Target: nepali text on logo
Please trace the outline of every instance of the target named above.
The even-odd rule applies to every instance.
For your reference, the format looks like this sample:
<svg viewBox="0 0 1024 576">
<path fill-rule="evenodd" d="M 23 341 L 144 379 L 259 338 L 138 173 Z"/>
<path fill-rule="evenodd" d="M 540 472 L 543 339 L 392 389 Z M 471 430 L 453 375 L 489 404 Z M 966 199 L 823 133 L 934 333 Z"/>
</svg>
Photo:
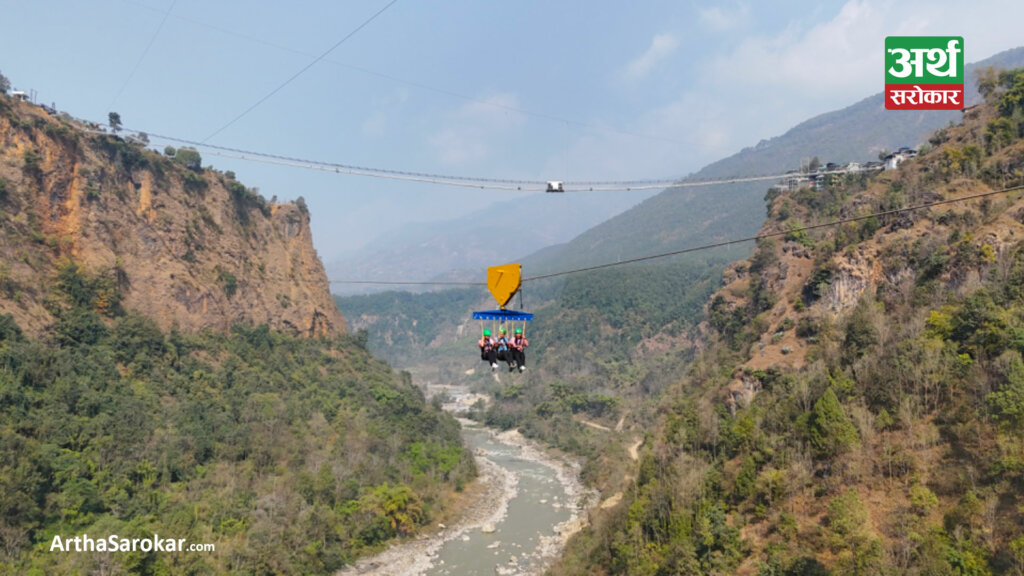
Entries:
<svg viewBox="0 0 1024 576">
<path fill-rule="evenodd" d="M 964 80 L 963 37 L 901 37 L 889 36 L 885 42 L 885 108 L 891 110 L 959 110 L 964 108 Z"/>
</svg>

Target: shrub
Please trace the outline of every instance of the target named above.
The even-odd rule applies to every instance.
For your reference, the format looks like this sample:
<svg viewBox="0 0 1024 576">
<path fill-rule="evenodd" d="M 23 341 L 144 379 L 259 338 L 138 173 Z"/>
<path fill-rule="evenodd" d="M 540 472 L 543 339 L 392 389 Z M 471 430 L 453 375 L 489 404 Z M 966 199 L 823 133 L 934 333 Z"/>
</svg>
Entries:
<svg viewBox="0 0 1024 576">
<path fill-rule="evenodd" d="M 925 515 L 938 504 L 938 498 L 931 490 L 922 484 L 915 484 L 910 489 L 910 495 L 911 509 L 918 515 Z"/>
<path fill-rule="evenodd" d="M 189 169 L 196 172 L 202 172 L 202 161 L 201 156 L 196 149 L 188 147 L 183 147 L 175 151 L 174 160 Z M 168 151 L 165 148 L 165 153 Z"/>
<path fill-rule="evenodd" d="M 801 292 L 801 299 L 806 306 L 812 304 L 823 296 L 833 281 L 834 265 L 830 260 L 816 267 L 809 277 Z"/>
<path fill-rule="evenodd" d="M 237 290 L 237 279 L 231 272 L 218 266 L 218 273 L 217 280 L 221 283 L 223 291 L 228 299 L 231 299 L 235 294 Z"/>
<path fill-rule="evenodd" d="M 862 532 L 868 520 L 867 510 L 854 487 L 849 489 L 837 496 L 829 503 L 828 510 L 829 527 L 832 532 L 844 539 L 854 537 Z"/>
<path fill-rule="evenodd" d="M 810 316 L 807 316 L 800 318 L 796 325 L 796 336 L 802 338 L 810 338 L 818 335 L 821 329 L 821 320 Z"/>
<path fill-rule="evenodd" d="M 843 349 L 844 349 L 844 358 L 847 362 L 851 362 L 865 353 L 868 348 L 876 344 L 878 336 L 870 317 L 870 304 L 862 303 L 852 313 L 847 323 Z"/>
<path fill-rule="evenodd" d="M 1024 106 L 1024 70 L 1014 70 L 1001 73 L 999 82 L 1006 90 L 1000 97 L 997 105 L 1000 115 L 1008 117 L 1014 114 L 1014 112 Z"/>
<path fill-rule="evenodd" d="M 990 413 L 995 420 L 1016 431 L 1024 431 L 1024 365 L 1019 358 L 1014 358 L 1006 376 L 1007 380 L 1000 389 L 987 395 L 986 400 Z"/>
<path fill-rule="evenodd" d="M 0 342 L 7 340 L 13 340 L 15 341 L 22 340 L 23 336 L 22 332 L 11 314 L 0 314 Z"/>
<path fill-rule="evenodd" d="M 198 174 L 192 171 L 185 172 L 183 179 L 183 185 L 186 191 L 196 193 L 204 191 L 208 185 L 205 179 Z"/>
<path fill-rule="evenodd" d="M 118 362 L 127 363 L 134 359 L 140 353 L 149 356 L 156 356 L 164 353 L 165 347 L 163 334 L 153 321 L 136 313 L 130 313 L 116 323 L 111 334 L 111 340 Z"/>
<path fill-rule="evenodd" d="M 23 169 L 24 173 L 33 179 L 38 181 L 42 178 L 43 174 L 40 162 L 40 156 L 33 148 L 27 148 L 23 154 Z"/>
</svg>

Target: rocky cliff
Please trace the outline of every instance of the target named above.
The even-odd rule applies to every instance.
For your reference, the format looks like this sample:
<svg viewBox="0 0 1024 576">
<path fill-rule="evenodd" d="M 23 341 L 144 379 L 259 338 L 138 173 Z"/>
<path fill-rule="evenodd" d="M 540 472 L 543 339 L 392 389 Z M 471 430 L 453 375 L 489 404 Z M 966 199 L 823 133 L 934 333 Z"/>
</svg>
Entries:
<svg viewBox="0 0 1024 576">
<path fill-rule="evenodd" d="M 72 263 L 94 276 L 110 279 L 122 307 L 143 313 L 165 328 L 176 327 L 182 331 L 225 330 L 236 323 L 267 324 L 274 329 L 309 337 L 344 332 L 346 324 L 331 298 L 325 272 L 313 246 L 305 203 L 271 204 L 227 174 L 199 167 L 197 153 L 174 158 L 145 149 L 140 141 L 94 132 L 67 118 L 59 118 L 36 106 L 0 96 L 0 314 L 10 313 L 22 329 L 37 334 L 54 321 L 53 287 L 60 269 Z"/>
</svg>

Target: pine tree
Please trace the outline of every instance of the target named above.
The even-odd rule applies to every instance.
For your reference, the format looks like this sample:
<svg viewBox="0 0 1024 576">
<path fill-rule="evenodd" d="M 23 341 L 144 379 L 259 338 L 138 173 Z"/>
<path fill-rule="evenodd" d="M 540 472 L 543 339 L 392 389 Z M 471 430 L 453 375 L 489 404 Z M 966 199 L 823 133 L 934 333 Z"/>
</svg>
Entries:
<svg viewBox="0 0 1024 576">
<path fill-rule="evenodd" d="M 856 429 L 846 415 L 841 404 L 830 386 L 816 402 L 812 411 L 810 425 L 810 436 L 812 445 L 820 456 L 827 457 L 832 457 L 845 452 L 859 441 L 859 436 Z"/>
</svg>

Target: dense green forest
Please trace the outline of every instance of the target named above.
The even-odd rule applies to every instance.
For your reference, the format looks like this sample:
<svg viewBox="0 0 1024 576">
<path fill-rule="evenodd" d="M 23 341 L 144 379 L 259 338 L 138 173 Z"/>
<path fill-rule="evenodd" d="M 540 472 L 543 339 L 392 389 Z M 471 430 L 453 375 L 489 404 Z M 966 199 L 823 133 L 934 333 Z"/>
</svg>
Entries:
<svg viewBox="0 0 1024 576">
<path fill-rule="evenodd" d="M 369 354 L 360 338 L 302 339 L 270 331 L 266 326 L 238 326 L 228 334 L 163 332 L 147 319 L 120 307 L 115 271 L 86 271 L 71 262 L 62 268 L 48 304 L 58 321 L 41 338 L 26 338 L 8 315 L 0 320 L 0 574 L 98 573 L 105 574 L 328 574 L 395 537 L 410 534 L 430 520 L 448 496 L 476 475 L 472 458 L 462 446 L 456 421 L 427 403 L 406 373 L 397 373 Z M 51 553 L 53 536 L 72 537 L 84 534 L 97 539 L 105 536 L 184 538 L 191 544 L 215 544 L 215 552 Z"/>
<path fill-rule="evenodd" d="M 455 327 L 464 322 L 468 316 L 467 312 L 478 306 L 484 306 L 490 298 L 485 287 L 448 290 L 415 294 L 404 292 L 387 292 L 378 294 L 342 297 L 334 296 L 335 302 L 354 326 L 369 325 L 365 330 L 368 348 L 376 355 L 394 364 L 407 366 L 423 359 L 427 348 L 432 345 L 439 334 L 452 333 Z"/>
<path fill-rule="evenodd" d="M 661 397 L 655 425 L 649 429 L 631 490 L 610 515 L 597 515 L 593 528 L 574 540 L 554 574 L 725 574 L 794 575 L 865 574 L 975 575 L 1024 573 L 1024 296 L 1024 251 L 1021 190 L 991 197 L 790 235 L 784 242 L 762 241 L 753 259 L 735 268 L 740 279 L 718 293 L 710 307 L 711 341 Z M 1024 71 L 983 74 L 981 88 L 989 104 L 968 113 L 964 125 L 937 132 L 917 160 L 875 179 L 834 180 L 825 190 L 770 195 L 769 229 L 782 229 L 1024 184 Z M 770 334 L 794 343 L 793 358 L 751 366 Z M 878 271 L 860 297 L 846 305 L 836 285 L 849 282 L 864 265 Z M 780 290 L 785 268 L 792 270 L 807 261 L 810 269 L 795 288 Z"/>
</svg>

